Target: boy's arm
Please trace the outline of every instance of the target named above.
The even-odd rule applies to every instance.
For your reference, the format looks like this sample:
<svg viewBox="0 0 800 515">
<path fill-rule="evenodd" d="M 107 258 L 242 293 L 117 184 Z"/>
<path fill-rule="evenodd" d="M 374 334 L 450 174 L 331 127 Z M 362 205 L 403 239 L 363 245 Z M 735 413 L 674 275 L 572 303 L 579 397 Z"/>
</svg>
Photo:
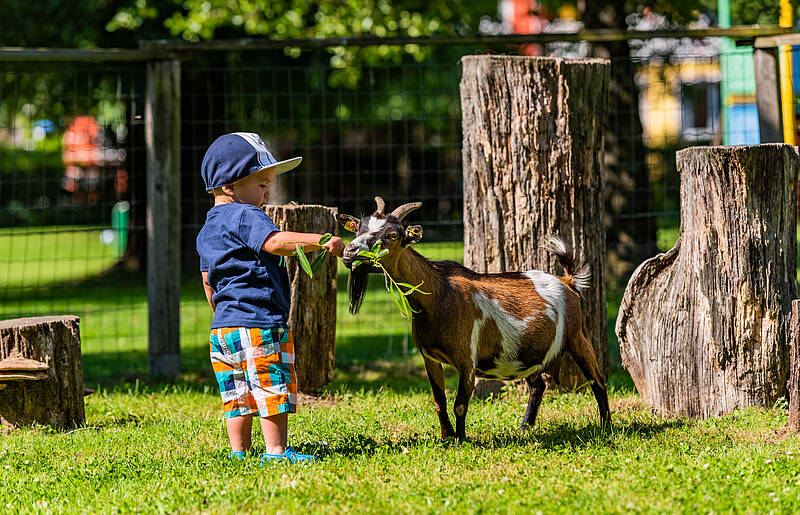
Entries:
<svg viewBox="0 0 800 515">
<path fill-rule="evenodd" d="M 263 250 L 272 254 L 286 256 L 294 254 L 296 245 L 295 242 L 300 242 L 300 246 L 303 252 L 310 252 L 324 247 L 338 257 L 342 257 L 344 246 L 341 238 L 334 236 L 324 245 L 320 246 L 318 243 L 322 235 L 313 233 L 304 233 L 288 231 L 278 231 L 270 234 L 266 239 L 262 247 Z"/>
<path fill-rule="evenodd" d="M 208 272 L 206 271 L 201 272 L 203 284 L 203 286 L 207 300 L 213 312 L 215 312 L 215 306 L 212 300 L 212 296 L 215 292 L 208 282 Z"/>
</svg>

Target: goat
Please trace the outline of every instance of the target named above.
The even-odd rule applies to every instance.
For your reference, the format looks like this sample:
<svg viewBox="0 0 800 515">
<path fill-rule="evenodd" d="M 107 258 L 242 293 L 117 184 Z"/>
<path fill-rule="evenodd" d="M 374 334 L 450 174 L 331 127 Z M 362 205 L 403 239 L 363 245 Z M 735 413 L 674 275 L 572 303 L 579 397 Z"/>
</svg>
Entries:
<svg viewBox="0 0 800 515">
<path fill-rule="evenodd" d="M 429 261 L 409 246 L 421 240 L 422 227 L 418 225 L 404 226 L 404 217 L 423 204 L 419 202 L 403 204 L 386 216 L 384 200 L 376 196 L 377 209 L 373 214 L 359 219 L 351 215 L 337 214 L 337 220 L 357 235 L 345 248 L 343 262 L 350 271 L 348 290 L 351 313 L 357 314 L 366 291 L 368 274 L 381 271 L 367 261 L 352 269 L 352 264 L 362 250 L 368 250 L 377 242 L 390 251 L 379 262 L 396 281 L 417 285 L 429 295 L 413 292 L 408 297 L 412 310 L 412 338 L 423 357 L 440 423 L 442 440 L 455 436 L 460 442 L 465 439 L 465 420 L 476 377 L 499 379 L 525 378 L 530 388 L 530 397 L 521 428 L 533 427 L 546 385 L 542 373 L 552 371 L 557 358 L 564 352 L 569 353 L 592 384 L 603 425 L 611 425 L 605 381 L 583 323 L 580 292 L 589 287 L 590 269 L 578 263 L 573 248 L 563 238 L 552 238 L 549 247 L 566 271 L 561 277 L 535 270 L 489 274 L 479 274 L 453 261 Z M 459 378 L 454 410 L 457 425 L 454 431 L 447 412 L 442 364 L 449 364 L 457 370 Z"/>
</svg>

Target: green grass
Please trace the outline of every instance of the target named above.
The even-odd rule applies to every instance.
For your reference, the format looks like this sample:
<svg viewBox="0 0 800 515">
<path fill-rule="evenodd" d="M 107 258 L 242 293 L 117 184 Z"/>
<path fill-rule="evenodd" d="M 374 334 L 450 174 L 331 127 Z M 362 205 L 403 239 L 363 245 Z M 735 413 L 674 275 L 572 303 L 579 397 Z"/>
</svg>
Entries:
<svg viewBox="0 0 800 515">
<path fill-rule="evenodd" d="M 34 286 L 48 286 L 74 282 L 93 277 L 105 270 L 116 262 L 112 245 L 103 245 L 100 240 L 100 231 L 106 227 L 86 226 L 58 226 L 54 227 L 0 228 L 0 290 L 16 289 Z"/>
<path fill-rule="evenodd" d="M 786 421 L 785 404 L 771 409 L 748 409 L 706 422 L 660 418 L 640 402 L 626 373 L 616 369 L 609 381 L 614 430 L 600 431 L 594 398 L 586 393 L 545 395 L 536 429 L 524 433 L 517 430 L 527 395 L 513 387 L 495 402 L 473 400 L 469 410 L 466 445 L 440 445 L 437 422 L 421 359 L 408 341 L 410 357 L 401 359 L 407 326 L 376 276 L 358 317 L 347 314 L 346 271 L 340 268 L 337 308 L 337 371 L 320 399 L 302 407 L 290 419 L 290 443 L 301 452 L 317 452 L 324 461 L 306 468 L 277 465 L 259 469 L 257 461 L 227 462 L 227 444 L 219 400 L 207 360 L 207 330 L 211 316 L 196 274 L 188 274 L 182 284 L 181 337 L 183 374 L 173 385 L 146 381 L 146 287 L 142 279 L 119 272 L 98 276 L 113 260 L 110 248 L 100 245 L 97 227 L 78 233 L 62 228 L 41 236 L 23 232 L 0 231 L 0 266 L 26 258 L 28 264 L 7 274 L 0 315 L 80 313 L 86 380 L 99 391 L 86 399 L 86 425 L 73 431 L 55 431 L 46 427 L 21 428 L 0 439 L 0 508 L 10 512 L 336 512 L 429 512 L 450 510 L 460 512 L 797 512 L 800 508 L 800 437 L 776 436 Z M 419 244 L 420 252 L 434 259 L 461 259 L 461 243 Z M 64 248 L 76 256 L 92 257 L 90 266 L 60 270 Z M 455 372 L 445 368 L 450 410 L 454 396 Z M 39 260 L 30 261 L 36 239 L 42 240 Z M 614 299 L 609 299 L 609 323 L 617 313 Z"/>
<path fill-rule="evenodd" d="M 614 389 L 611 399 L 615 428 L 609 433 L 599 430 L 593 398 L 586 394 L 545 395 L 537 428 L 522 434 L 516 427 L 526 399 L 513 389 L 496 402 L 474 400 L 470 407 L 467 430 L 469 441 L 461 446 L 441 445 L 428 387 L 417 364 L 379 363 L 346 371 L 326 389 L 328 396 L 316 405 L 302 407 L 290 420 L 290 443 L 300 451 L 318 453 L 324 461 L 310 466 L 273 465 L 260 469 L 256 460 L 230 464 L 217 395 L 209 384 L 185 384 L 161 387 L 118 386 L 87 397 L 87 426 L 72 432 L 57 432 L 41 427 L 18 430 L 0 440 L 0 506 L 15 512 L 290 512 L 427 512 L 451 510 L 459 512 L 713 512 L 788 513 L 800 511 L 800 438 L 777 438 L 774 433 L 786 422 L 784 410 L 749 409 L 708 421 L 667 420 L 652 415 L 628 389 Z"/>
</svg>

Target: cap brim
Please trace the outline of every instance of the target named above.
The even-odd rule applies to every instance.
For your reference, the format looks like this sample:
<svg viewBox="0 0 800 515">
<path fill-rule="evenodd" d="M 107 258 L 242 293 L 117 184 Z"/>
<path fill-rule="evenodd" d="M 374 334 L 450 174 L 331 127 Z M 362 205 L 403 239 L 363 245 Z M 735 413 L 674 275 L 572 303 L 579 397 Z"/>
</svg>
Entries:
<svg viewBox="0 0 800 515">
<path fill-rule="evenodd" d="M 259 170 L 259 172 L 266 170 L 270 170 L 274 171 L 275 175 L 279 175 L 287 172 L 293 169 L 299 165 L 302 161 L 302 157 L 295 157 L 290 159 L 289 159 L 275 163 Z"/>
</svg>

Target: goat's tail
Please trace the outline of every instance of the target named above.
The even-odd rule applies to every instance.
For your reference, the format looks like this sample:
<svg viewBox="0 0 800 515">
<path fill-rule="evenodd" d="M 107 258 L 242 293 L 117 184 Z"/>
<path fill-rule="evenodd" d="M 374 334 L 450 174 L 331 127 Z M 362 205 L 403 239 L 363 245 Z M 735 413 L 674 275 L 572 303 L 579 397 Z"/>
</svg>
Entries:
<svg viewBox="0 0 800 515">
<path fill-rule="evenodd" d="M 575 249 L 567 240 L 560 236 L 550 236 L 544 247 L 554 253 L 565 271 L 565 277 L 568 281 L 571 280 L 572 285 L 579 295 L 584 296 L 584 293 L 589 290 L 592 274 L 590 265 L 578 259 Z"/>
</svg>

